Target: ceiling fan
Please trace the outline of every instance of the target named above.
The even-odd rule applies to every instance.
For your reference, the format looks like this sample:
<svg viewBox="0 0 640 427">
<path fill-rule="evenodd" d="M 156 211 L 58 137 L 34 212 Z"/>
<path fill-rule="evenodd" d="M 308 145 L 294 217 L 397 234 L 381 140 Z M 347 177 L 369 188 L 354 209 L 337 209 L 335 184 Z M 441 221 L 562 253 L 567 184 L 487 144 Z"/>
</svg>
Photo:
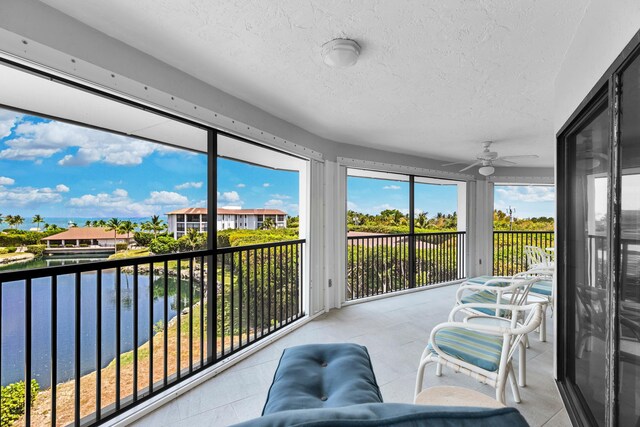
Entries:
<svg viewBox="0 0 640 427">
<path fill-rule="evenodd" d="M 462 172 L 479 165 L 482 166 L 477 170 L 481 175 L 488 176 L 492 175 L 495 171 L 494 166 L 510 166 L 518 164 L 513 161 L 515 159 L 538 158 L 538 155 L 520 155 L 499 157 L 497 152 L 489 150 L 493 141 L 482 142 L 484 150 L 480 153 L 476 155 L 476 161 L 459 171 Z M 448 166 L 468 163 L 466 162 L 455 162 L 444 164 L 441 166 Z"/>
</svg>

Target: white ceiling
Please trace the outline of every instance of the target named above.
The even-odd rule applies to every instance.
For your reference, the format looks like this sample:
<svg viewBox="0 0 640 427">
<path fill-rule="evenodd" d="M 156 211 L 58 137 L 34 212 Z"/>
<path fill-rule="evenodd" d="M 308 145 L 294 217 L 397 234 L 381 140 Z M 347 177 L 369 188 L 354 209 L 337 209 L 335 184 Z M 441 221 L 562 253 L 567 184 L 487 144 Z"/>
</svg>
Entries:
<svg viewBox="0 0 640 427">
<path fill-rule="evenodd" d="M 47 4 L 99 30 L 212 85 L 322 137 L 337 141 L 448 160 L 468 160 L 481 150 L 480 141 L 495 140 L 493 149 L 503 155 L 538 154 L 540 159 L 527 161 L 527 166 L 553 166 L 554 143 L 552 108 L 555 77 L 589 0 L 545 0 L 535 1 L 477 0 L 355 1 L 245 0 L 225 1 L 199 0 L 41 0 Z M 320 59 L 321 44 L 337 37 L 353 38 L 363 47 L 359 62 L 350 69 L 330 69 Z"/>
</svg>

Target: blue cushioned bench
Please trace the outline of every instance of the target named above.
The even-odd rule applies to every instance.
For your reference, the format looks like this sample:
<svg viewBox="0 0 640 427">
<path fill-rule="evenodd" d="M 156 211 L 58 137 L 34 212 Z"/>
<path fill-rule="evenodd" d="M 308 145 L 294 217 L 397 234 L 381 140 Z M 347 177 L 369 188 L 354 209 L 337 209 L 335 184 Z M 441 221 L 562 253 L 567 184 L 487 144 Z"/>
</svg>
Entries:
<svg viewBox="0 0 640 427">
<path fill-rule="evenodd" d="M 486 408 L 433 406 L 393 403 L 384 403 L 375 377 L 367 349 L 359 344 L 336 344 L 316 344 L 299 346 L 285 349 L 275 373 L 261 417 L 236 425 L 244 427 L 312 426 L 317 427 L 371 427 L 376 426 L 417 427 L 427 425 L 431 427 L 525 427 L 529 425 L 515 408 Z"/>
<path fill-rule="evenodd" d="M 293 347 L 284 350 L 274 377 L 262 414 L 266 415 L 277 412 L 296 409 L 333 408 L 366 403 L 381 403 L 382 399 L 366 347 L 355 344 L 342 343 L 340 344 L 316 344 Z"/>
</svg>

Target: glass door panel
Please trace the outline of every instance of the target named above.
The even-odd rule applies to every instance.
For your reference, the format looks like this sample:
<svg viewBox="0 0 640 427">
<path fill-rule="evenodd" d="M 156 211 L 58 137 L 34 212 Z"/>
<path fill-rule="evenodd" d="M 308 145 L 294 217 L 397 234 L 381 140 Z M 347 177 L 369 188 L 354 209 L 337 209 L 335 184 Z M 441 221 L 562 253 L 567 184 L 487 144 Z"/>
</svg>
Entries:
<svg viewBox="0 0 640 427">
<path fill-rule="evenodd" d="M 608 205 L 607 200 L 609 161 L 609 124 L 606 106 L 604 102 L 588 119 L 569 136 L 568 145 L 567 198 L 567 274 L 568 296 L 573 315 L 569 322 L 569 334 L 567 338 L 574 340 L 569 346 L 568 375 L 585 408 L 589 408 L 596 425 L 604 425 L 605 413 L 605 375 L 607 363 L 605 355 L 606 296 L 608 291 L 609 258 L 607 240 Z"/>
<path fill-rule="evenodd" d="M 619 289 L 619 366 L 618 373 L 619 425 L 637 426 L 640 422 L 640 56 L 626 68 L 621 77 L 622 88 L 621 111 L 621 214 L 620 223 L 621 227 L 620 256 L 621 281 Z"/>
</svg>

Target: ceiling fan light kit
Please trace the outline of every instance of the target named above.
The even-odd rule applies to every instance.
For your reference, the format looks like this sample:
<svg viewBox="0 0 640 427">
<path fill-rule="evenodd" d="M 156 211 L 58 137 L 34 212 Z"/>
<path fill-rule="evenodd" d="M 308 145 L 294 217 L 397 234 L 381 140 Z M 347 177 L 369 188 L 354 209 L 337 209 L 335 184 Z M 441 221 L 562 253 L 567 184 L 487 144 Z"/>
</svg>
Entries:
<svg viewBox="0 0 640 427">
<path fill-rule="evenodd" d="M 478 169 L 478 171 L 479 173 L 484 176 L 488 176 L 492 175 L 495 171 L 495 168 L 492 166 L 483 166 Z"/>
<path fill-rule="evenodd" d="M 520 155 L 500 157 L 497 152 L 489 150 L 493 141 L 486 141 L 481 144 L 483 144 L 483 151 L 476 156 L 477 160 L 459 171 L 463 172 L 476 166 L 479 166 L 478 173 L 484 176 L 491 176 L 495 171 L 494 164 L 498 166 L 510 166 L 518 164 L 511 159 L 538 158 L 538 155 Z M 449 166 L 457 164 L 463 164 L 467 162 L 456 162 L 444 164 L 441 166 Z"/>
</svg>

